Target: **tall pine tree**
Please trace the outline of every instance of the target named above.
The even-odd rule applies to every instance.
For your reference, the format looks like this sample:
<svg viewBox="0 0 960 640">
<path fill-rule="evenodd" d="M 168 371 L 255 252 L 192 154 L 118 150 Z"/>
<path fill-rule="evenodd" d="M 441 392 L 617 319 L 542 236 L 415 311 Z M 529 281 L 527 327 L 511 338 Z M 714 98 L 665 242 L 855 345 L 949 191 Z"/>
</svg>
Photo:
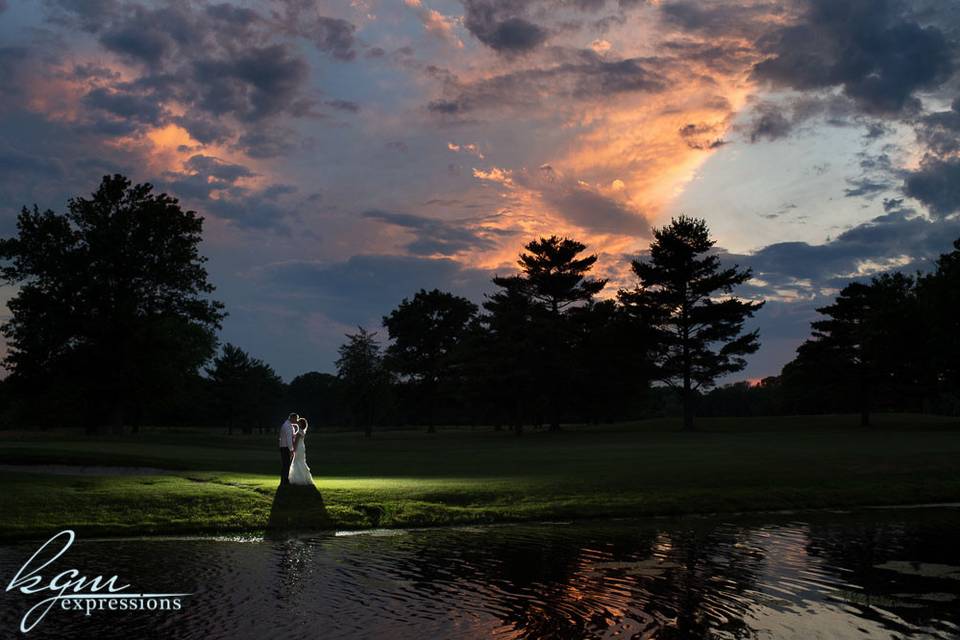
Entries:
<svg viewBox="0 0 960 640">
<path fill-rule="evenodd" d="M 560 430 L 560 418 L 572 379 L 572 354 L 575 331 L 570 322 L 569 311 L 589 303 L 605 287 L 607 280 L 588 277 L 597 259 L 596 255 L 581 256 L 587 247 L 576 240 L 553 236 L 529 242 L 519 257 L 520 275 L 494 278 L 494 283 L 506 291 L 512 290 L 530 301 L 534 308 L 530 318 L 537 328 L 532 333 L 535 340 L 533 374 L 538 383 L 537 399 L 543 406 L 552 431 Z"/>
<path fill-rule="evenodd" d="M 644 317 L 654 333 L 656 348 L 652 354 L 658 378 L 679 390 L 682 398 L 684 430 L 694 430 L 695 395 L 700 388 L 711 387 L 718 376 L 742 370 L 746 364 L 744 356 L 756 351 L 760 345 L 758 331 L 743 333 L 743 323 L 764 303 L 741 300 L 732 295 L 733 289 L 751 278 L 751 270 L 737 267 L 722 268 L 718 256 L 710 252 L 714 244 L 704 220 L 680 216 L 663 228 L 655 229 L 648 261 L 634 260 L 631 267 L 639 282 L 633 290 L 618 292 L 621 303 L 636 315 Z"/>
</svg>

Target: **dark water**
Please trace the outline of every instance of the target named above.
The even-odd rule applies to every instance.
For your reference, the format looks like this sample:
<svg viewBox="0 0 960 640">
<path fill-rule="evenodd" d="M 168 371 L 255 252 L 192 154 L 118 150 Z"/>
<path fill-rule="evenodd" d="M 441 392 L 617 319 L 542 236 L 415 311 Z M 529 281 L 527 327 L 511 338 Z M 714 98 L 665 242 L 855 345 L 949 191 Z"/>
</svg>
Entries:
<svg viewBox="0 0 960 640">
<path fill-rule="evenodd" d="M 933 508 L 745 517 L 666 519 L 391 532 L 269 540 L 142 539 L 118 541 L 78 540 L 44 575 L 75 567 L 87 577 L 116 575 L 140 592 L 193 592 L 176 612 L 64 611 L 55 607 L 26 638 L 187 638 L 209 640 L 229 638 L 727 638 L 960 638 L 960 508 Z M 0 637 L 23 637 L 18 629 L 23 612 L 41 598 L 15 592 L 2 595 Z M 5 585 L 39 544 L 0 546 L 0 574 Z"/>
</svg>

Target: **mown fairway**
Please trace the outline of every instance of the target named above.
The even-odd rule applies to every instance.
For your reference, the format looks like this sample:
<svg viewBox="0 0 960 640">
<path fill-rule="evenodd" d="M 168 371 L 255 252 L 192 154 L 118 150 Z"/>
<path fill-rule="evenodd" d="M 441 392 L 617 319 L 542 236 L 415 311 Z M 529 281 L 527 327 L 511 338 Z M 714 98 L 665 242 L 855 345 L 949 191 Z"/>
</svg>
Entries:
<svg viewBox="0 0 960 640">
<path fill-rule="evenodd" d="M 277 500 L 278 457 L 275 436 L 228 436 L 204 431 L 153 429 L 134 436 L 89 438 L 70 433 L 10 432 L 0 434 L 0 463 L 131 466 L 175 470 L 165 475 L 76 476 L 0 471 L 0 535 L 5 537 L 42 536 L 68 526 L 92 535 L 261 530 L 269 525 L 350 528 L 376 526 L 407 526 L 515 520 L 918 503 L 960 500 L 960 425 L 954 420 L 924 416 L 878 416 L 875 430 L 861 431 L 854 416 L 805 417 L 702 420 L 700 433 L 678 433 L 673 420 L 569 429 L 560 434 L 530 433 L 520 437 L 488 430 L 446 429 L 432 436 L 419 431 L 382 431 L 369 440 L 356 434 L 311 432 L 307 455 L 320 493 L 297 489 Z M 295 507 L 303 513 L 295 523 L 288 517 Z"/>
</svg>

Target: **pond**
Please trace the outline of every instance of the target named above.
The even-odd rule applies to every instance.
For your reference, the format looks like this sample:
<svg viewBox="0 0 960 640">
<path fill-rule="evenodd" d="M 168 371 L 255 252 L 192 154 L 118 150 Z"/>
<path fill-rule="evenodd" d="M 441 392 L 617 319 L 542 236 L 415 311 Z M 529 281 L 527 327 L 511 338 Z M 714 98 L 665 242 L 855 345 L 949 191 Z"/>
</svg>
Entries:
<svg viewBox="0 0 960 640">
<path fill-rule="evenodd" d="M 960 508 L 946 506 L 925 508 L 510 525 L 291 537 L 285 538 L 78 540 L 42 573 L 46 578 L 73 567 L 86 577 L 116 575 L 138 593 L 189 593 L 177 611 L 74 611 L 55 606 L 25 637 L 18 629 L 25 611 L 44 596 L 4 592 L 0 618 L 1 637 L 58 638 L 185 638 L 189 639 L 352 638 L 960 638 Z M 0 546 L 0 572 L 6 585 L 42 542 Z"/>
</svg>

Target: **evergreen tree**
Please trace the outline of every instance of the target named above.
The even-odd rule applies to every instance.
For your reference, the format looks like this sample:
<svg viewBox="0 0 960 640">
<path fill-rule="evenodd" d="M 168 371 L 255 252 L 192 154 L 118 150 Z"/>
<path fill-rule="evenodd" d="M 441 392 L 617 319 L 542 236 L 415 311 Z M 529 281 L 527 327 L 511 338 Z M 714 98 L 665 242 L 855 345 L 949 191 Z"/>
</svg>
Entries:
<svg viewBox="0 0 960 640">
<path fill-rule="evenodd" d="M 538 390 L 533 378 L 540 367 L 535 367 L 538 350 L 536 346 L 535 316 L 542 311 L 526 293 L 520 276 L 495 278 L 500 289 L 489 296 L 483 304 L 485 312 L 480 321 L 481 331 L 471 344 L 473 351 L 477 354 L 471 376 L 490 405 L 490 414 L 495 424 L 507 423 L 518 436 L 523 433 L 523 422 L 534 420 L 535 413 L 532 409 L 536 402 Z"/>
<path fill-rule="evenodd" d="M 216 410 L 215 421 L 219 424 L 227 426 L 230 435 L 237 426 L 245 433 L 251 433 L 255 427 L 263 431 L 270 420 L 281 412 L 280 405 L 284 395 L 284 383 L 270 366 L 258 359 L 252 357 L 237 346 L 227 343 L 220 354 L 207 369 L 210 389 Z"/>
<path fill-rule="evenodd" d="M 376 339 L 376 334 L 359 327 L 358 334 L 346 334 L 347 342 L 339 347 L 339 356 L 336 362 L 338 376 L 343 382 L 347 405 L 353 417 L 355 424 L 363 428 L 366 436 L 372 436 L 372 428 L 382 410 L 390 378 L 384 366 L 381 346 Z"/>
<path fill-rule="evenodd" d="M 722 268 L 719 257 L 710 252 L 714 244 L 704 220 L 681 216 L 672 220 L 669 225 L 655 230 L 648 261 L 634 260 L 631 267 L 639 282 L 633 290 L 621 290 L 618 297 L 634 316 L 643 318 L 653 328 L 657 346 L 653 354 L 657 377 L 680 390 L 683 408 L 683 426 L 685 430 L 694 430 L 694 399 L 699 389 L 712 386 L 717 377 L 744 369 L 746 363 L 744 356 L 756 351 L 759 346 L 758 331 L 743 333 L 743 323 L 764 303 L 741 300 L 732 295 L 733 289 L 751 278 L 751 270 L 737 267 Z"/>
<path fill-rule="evenodd" d="M 571 399 L 575 404 L 577 415 L 589 422 L 611 421 L 624 418 L 631 409 L 636 409 L 639 401 L 644 401 L 651 373 L 647 354 L 651 347 L 651 334 L 648 326 L 643 325 L 614 300 L 601 300 L 573 309 L 570 315 L 575 330 L 574 353 L 574 381 Z"/>
<path fill-rule="evenodd" d="M 559 421 L 573 378 L 572 352 L 575 333 L 569 321 L 569 312 L 592 301 L 595 295 L 605 287 L 607 280 L 587 277 L 597 259 L 596 255 L 581 256 L 587 246 L 575 240 L 553 236 L 529 242 L 517 260 L 522 272 L 518 276 L 494 277 L 493 283 L 505 290 L 507 298 L 512 297 L 515 302 L 524 296 L 531 304 L 529 319 L 535 327 L 531 332 L 532 344 L 532 375 L 540 391 L 536 394 L 549 418 L 551 431 L 560 430 Z"/>
<path fill-rule="evenodd" d="M 943 407 L 960 413 L 960 238 L 953 242 L 954 251 L 939 256 L 934 272 L 920 278 L 918 282 L 918 292 L 922 325 L 927 338 L 925 351 L 927 369 L 930 373 L 930 387 L 940 390 L 941 402 L 946 401 L 949 406 Z"/>
<path fill-rule="evenodd" d="M 342 381 L 335 375 L 313 371 L 296 376 L 287 386 L 287 406 L 308 418 L 312 429 L 315 424 L 324 425 L 337 425 L 345 423 L 347 417 L 343 405 L 343 396 Z"/>
<path fill-rule="evenodd" d="M 812 322 L 813 336 L 799 348 L 797 358 L 785 370 L 785 377 L 791 385 L 814 391 L 809 401 L 821 405 L 832 402 L 844 411 L 849 402 L 859 412 L 862 426 L 869 426 L 871 413 L 879 404 L 892 408 L 905 408 L 920 397 L 923 372 L 919 351 L 913 337 L 919 322 L 913 278 L 900 273 L 878 275 L 868 283 L 852 282 L 842 289 L 833 303 L 816 310 L 825 318 Z"/>
</svg>

